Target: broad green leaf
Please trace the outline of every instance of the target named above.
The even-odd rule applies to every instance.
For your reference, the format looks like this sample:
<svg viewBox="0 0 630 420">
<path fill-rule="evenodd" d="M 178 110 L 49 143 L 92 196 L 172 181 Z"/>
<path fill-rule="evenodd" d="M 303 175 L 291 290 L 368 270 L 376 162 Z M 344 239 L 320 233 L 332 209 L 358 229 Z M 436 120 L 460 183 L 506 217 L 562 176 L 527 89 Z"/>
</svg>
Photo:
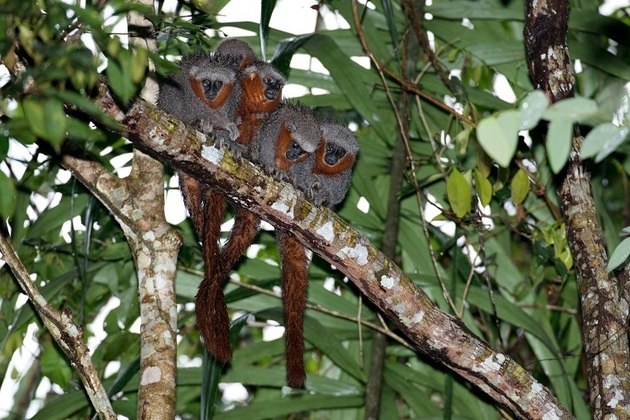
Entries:
<svg viewBox="0 0 630 420">
<path fill-rule="evenodd" d="M 342 397 L 335 397 L 327 395 L 310 395 L 306 393 L 300 393 L 287 398 L 282 398 L 270 400 L 259 399 L 244 407 L 239 407 L 222 413 L 216 417 L 222 420 L 234 419 L 239 420 L 245 419 L 252 420 L 274 418 L 287 418 L 289 414 L 319 410 L 329 410 L 343 408 L 360 407 L 364 405 L 364 400 L 363 396 Z"/>
<path fill-rule="evenodd" d="M 86 207 L 88 199 L 87 195 L 83 194 L 75 197 L 64 197 L 58 205 L 43 212 L 37 220 L 33 224 L 29 230 L 27 238 L 33 239 L 38 238 L 52 231 L 59 230 L 64 223 L 82 212 Z"/>
<path fill-rule="evenodd" d="M 548 106 L 549 102 L 545 93 L 540 90 L 535 90 L 527 95 L 521 103 L 519 108 L 521 113 L 520 130 L 527 130 L 535 128 Z"/>
<path fill-rule="evenodd" d="M 515 152 L 518 141 L 518 134 L 521 117 L 519 112 L 514 110 L 509 110 L 482 120 L 477 127 L 477 136 L 480 144 L 486 153 L 500 165 L 504 167 L 508 167 Z"/>
<path fill-rule="evenodd" d="M 626 127 L 620 127 L 616 126 L 611 123 L 605 123 L 593 128 L 587 135 L 582 145 L 580 157 L 584 159 L 595 156 L 595 161 L 600 162 L 611 153 L 617 149 L 627 138 L 630 133 L 630 128 Z"/>
<path fill-rule="evenodd" d="M 563 119 L 554 119 L 550 121 L 548 128 L 546 146 L 548 159 L 551 168 L 554 173 L 559 173 L 567 162 L 571 148 L 573 128 L 573 123 L 571 120 Z"/>
<path fill-rule="evenodd" d="M 131 73 L 131 69 L 133 66 L 132 58 L 127 54 L 123 54 L 122 51 L 119 55 L 120 65 L 117 61 L 110 59 L 106 73 L 111 87 L 115 94 L 125 103 L 129 103 L 136 91 L 136 87 L 132 80 Z"/>
<path fill-rule="evenodd" d="M 485 177 L 483 175 L 480 170 L 476 169 L 473 172 L 473 173 L 477 194 L 482 205 L 487 206 L 490 202 L 492 198 L 492 186 L 489 180 Z"/>
<path fill-rule="evenodd" d="M 4 160 L 6 157 L 8 153 L 9 145 L 9 139 L 7 135 L 6 137 L 6 132 L 2 132 L 4 133 L 0 133 L 0 161 Z"/>
<path fill-rule="evenodd" d="M 17 195 L 17 191 L 15 186 L 13 180 L 6 175 L 0 170 L 0 216 L 2 219 L 6 219 L 10 217 L 13 213 L 15 208 Z"/>
<path fill-rule="evenodd" d="M 305 339 L 312 343 L 316 347 L 329 357 L 335 364 L 358 380 L 365 381 L 365 373 L 358 364 L 356 356 L 352 355 L 343 346 L 341 340 L 337 337 L 331 331 L 327 331 L 319 322 L 310 317 L 306 316 L 304 322 Z"/>
<path fill-rule="evenodd" d="M 65 389 L 67 389 L 68 386 L 72 377 L 73 372 L 63 356 L 59 352 L 50 342 L 45 347 L 40 356 L 40 364 L 43 375 L 49 378 L 53 382 Z"/>
<path fill-rule="evenodd" d="M 71 418 L 73 414 L 90 406 L 90 403 L 87 396 L 84 391 L 72 391 L 48 399 L 42 408 L 30 419 L 37 420 L 61 420 Z"/>
<path fill-rule="evenodd" d="M 62 104 L 59 100 L 50 98 L 44 99 L 27 98 L 23 101 L 24 115 L 32 130 L 35 135 L 50 142 L 54 147 L 58 148 L 65 138 L 66 124 L 66 119 Z"/>
<path fill-rule="evenodd" d="M 131 70 L 131 79 L 134 84 L 139 84 L 143 79 L 146 73 L 148 64 L 148 53 L 146 49 L 142 48 L 136 48 L 133 52 L 130 62 Z"/>
<path fill-rule="evenodd" d="M 269 25 L 272 14 L 276 6 L 276 0 L 261 0 L 261 15 L 259 29 L 259 34 L 261 50 L 262 59 L 266 61 L 266 48 L 269 36 Z"/>
<path fill-rule="evenodd" d="M 526 197 L 529 191 L 530 184 L 528 175 L 523 169 L 519 169 L 512 179 L 511 184 L 511 197 L 514 204 L 518 205 L 522 203 Z"/>
<path fill-rule="evenodd" d="M 567 120 L 571 122 L 575 122 L 587 118 L 596 114 L 598 110 L 597 103 L 593 100 L 585 98 L 575 97 L 559 101 L 553 104 L 543 113 L 543 117 L 549 121 L 560 120 Z"/>
<path fill-rule="evenodd" d="M 467 214 L 471 208 L 472 190 L 470 184 L 462 174 L 455 168 L 448 177 L 447 182 L 447 194 L 451 207 L 457 216 L 460 218 Z"/>
<path fill-rule="evenodd" d="M 626 261 L 630 255 L 630 238 L 625 238 L 615 249 L 610 257 L 607 269 L 610 271 L 614 270 Z"/>
</svg>

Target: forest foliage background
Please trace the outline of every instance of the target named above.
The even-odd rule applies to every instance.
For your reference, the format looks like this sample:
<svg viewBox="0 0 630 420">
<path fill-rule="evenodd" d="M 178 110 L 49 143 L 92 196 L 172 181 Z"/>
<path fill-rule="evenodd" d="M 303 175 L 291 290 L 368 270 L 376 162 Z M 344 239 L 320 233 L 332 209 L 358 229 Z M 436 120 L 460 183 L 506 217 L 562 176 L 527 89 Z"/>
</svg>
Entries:
<svg viewBox="0 0 630 420">
<path fill-rule="evenodd" d="M 630 213 L 630 149 L 627 141 L 630 81 L 628 10 L 621 8 L 603 17 L 598 1 L 572 1 L 568 32 L 569 50 L 576 72 L 576 98 L 552 105 L 532 86 L 523 49 L 523 2 L 487 0 L 478 2 L 436 0 L 425 7 L 416 1 L 436 62 L 425 54 L 399 2 L 380 1 L 360 6 L 361 27 L 356 26 L 350 1 L 322 1 L 301 11 L 315 16 L 315 26 L 298 35 L 269 27 L 269 17 L 280 14 L 285 2 L 262 1 L 260 22 L 223 22 L 215 17 L 229 1 L 179 2 L 174 9 L 159 0 L 153 8 L 123 1 L 29 2 L 9 0 L 1 3 L 0 53 L 6 74 L 2 79 L 0 146 L 0 210 L 3 231 L 50 304 L 70 310 L 76 322 L 84 327 L 94 362 L 118 414 L 135 417 L 140 346 L 137 325 L 139 314 L 136 268 L 125 234 L 107 208 L 61 166 L 59 153 L 68 139 L 113 174 L 125 174 L 130 170 L 132 144 L 86 115 L 101 115 L 90 97 L 102 77 L 122 104 L 130 104 L 144 84 L 149 60 L 155 63 L 158 80 L 175 70 L 179 56 L 198 50 L 212 50 L 226 33 L 236 33 L 283 72 L 298 100 L 353 127 L 361 145 L 349 195 L 337 213 L 376 244 L 384 244 L 392 234 L 389 201 L 392 191 L 399 206 L 392 257 L 443 311 L 460 317 L 466 326 L 496 349 L 510 356 L 553 392 L 577 418 L 590 418 L 576 275 L 554 181 L 568 160 L 574 123 L 579 123 L 586 137 L 581 154 L 592 170 L 592 190 L 611 268 L 621 272 L 628 265 Z M 220 392 L 211 400 L 221 418 L 266 418 L 308 411 L 316 418 L 362 418 L 374 326 L 384 321 L 339 272 L 315 254 L 310 270 L 309 306 L 305 323 L 308 393 L 284 399 L 283 338 L 263 339 L 283 317 L 277 292 L 279 255 L 274 235 L 266 228 L 235 271 L 225 291 L 237 341 L 233 361 L 220 379 Z M 0 417 L 80 418 L 91 411 L 75 372 L 21 294 L 6 265 L 0 270 L 0 370 L 4 378 L 1 393 L 14 399 Z M 403 417 L 497 418 L 501 413 L 478 393 L 397 340 L 388 339 L 385 350 L 381 412 Z M 177 266 L 177 414 L 197 418 L 201 409 L 203 349 L 194 322 L 193 300 L 202 275 L 201 249 L 188 218 L 174 226 L 184 239 Z M 147 17 L 156 29 L 157 51 L 129 47 L 127 34 L 117 32 L 131 9 Z M 167 165 L 163 184 L 169 207 L 178 197 L 174 173 Z M 396 191 L 392 189 L 392 163 L 397 153 L 407 159 Z M 380 72 L 366 56 L 357 28 L 372 55 L 388 71 Z M 546 138 L 535 131 L 543 120 L 554 134 Z"/>
</svg>

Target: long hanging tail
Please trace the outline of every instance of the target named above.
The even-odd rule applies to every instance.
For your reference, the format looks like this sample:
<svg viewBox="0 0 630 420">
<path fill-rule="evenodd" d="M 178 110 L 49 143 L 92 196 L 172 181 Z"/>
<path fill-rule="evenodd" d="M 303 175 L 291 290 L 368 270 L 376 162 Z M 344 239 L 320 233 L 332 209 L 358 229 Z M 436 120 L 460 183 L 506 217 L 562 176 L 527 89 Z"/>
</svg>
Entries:
<svg viewBox="0 0 630 420">
<path fill-rule="evenodd" d="M 226 279 L 230 271 L 245 252 L 254 239 L 259 230 L 260 218 L 244 208 L 238 207 L 235 210 L 235 219 L 232 231 L 230 237 L 221 252 L 221 262 L 224 270 L 223 274 Z"/>
<path fill-rule="evenodd" d="M 306 303 L 308 283 L 308 261 L 305 247 L 290 234 L 286 232 L 278 231 L 277 236 L 281 252 L 282 266 L 282 283 L 284 312 L 287 370 L 287 384 L 294 388 L 302 388 L 305 382 L 303 324 L 304 311 Z"/>
<path fill-rule="evenodd" d="M 229 317 L 223 292 L 224 274 L 225 270 L 221 261 L 219 248 L 220 228 L 226 205 L 225 199 L 218 193 L 206 188 L 204 192 L 203 215 L 201 225 L 203 244 L 204 278 L 200 284 L 196 298 L 196 303 L 195 307 L 197 324 L 209 353 L 222 363 L 228 363 L 231 358 L 232 352 L 229 336 Z"/>
</svg>

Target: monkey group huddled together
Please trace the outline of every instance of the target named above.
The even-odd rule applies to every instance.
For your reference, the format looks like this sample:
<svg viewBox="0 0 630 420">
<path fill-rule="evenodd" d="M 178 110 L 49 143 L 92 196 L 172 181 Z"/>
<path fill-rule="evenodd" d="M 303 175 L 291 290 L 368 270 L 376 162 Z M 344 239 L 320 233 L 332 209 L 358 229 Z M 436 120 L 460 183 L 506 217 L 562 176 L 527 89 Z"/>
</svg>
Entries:
<svg viewBox="0 0 630 420">
<path fill-rule="evenodd" d="M 213 53 L 196 53 L 182 58 L 181 71 L 161 84 L 158 106 L 215 139 L 218 145 L 225 146 L 238 156 L 244 156 L 259 164 L 270 175 L 291 183 L 317 204 L 331 207 L 341 202 L 349 189 L 352 168 L 358 151 L 358 141 L 348 128 L 331 120 L 317 118 L 309 108 L 281 99 L 285 79 L 271 64 L 258 59 L 247 43 L 237 39 L 228 39 L 220 44 Z M 229 337 L 229 318 L 222 288 L 232 268 L 253 241 L 259 229 L 260 219 L 246 209 L 234 204 L 235 219 L 231 235 L 223 247 L 219 246 L 220 230 L 227 203 L 224 196 L 192 177 L 180 172 L 180 185 L 186 205 L 203 245 L 204 275 L 196 299 L 197 324 L 208 352 L 223 364 L 230 361 L 232 353 Z M 287 367 L 287 382 L 292 387 L 303 387 L 305 379 L 303 352 L 303 318 L 306 301 L 308 260 L 305 247 L 288 231 L 277 230 L 281 259 Z"/>
</svg>

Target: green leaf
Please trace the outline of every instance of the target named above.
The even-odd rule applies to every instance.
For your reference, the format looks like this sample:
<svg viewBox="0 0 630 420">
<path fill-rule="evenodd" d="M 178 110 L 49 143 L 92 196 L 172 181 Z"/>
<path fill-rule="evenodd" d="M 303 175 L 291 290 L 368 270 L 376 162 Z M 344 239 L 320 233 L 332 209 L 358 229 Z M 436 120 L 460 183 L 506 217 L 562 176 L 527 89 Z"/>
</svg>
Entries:
<svg viewBox="0 0 630 420">
<path fill-rule="evenodd" d="M 477 169 L 473 170 L 473 175 L 478 196 L 480 201 L 483 206 L 487 206 L 490 202 L 492 198 L 492 186 L 490 181 L 485 177 L 483 175 L 481 171 Z"/>
<path fill-rule="evenodd" d="M 595 161 L 600 162 L 611 153 L 617 149 L 626 139 L 630 132 L 630 128 L 626 127 L 620 127 L 616 126 L 611 123 L 605 123 L 596 127 L 588 133 L 582 145 L 580 157 L 584 159 L 595 156 Z"/>
<path fill-rule="evenodd" d="M 305 339 L 312 343 L 316 347 L 322 351 L 328 357 L 338 366 L 357 379 L 361 381 L 365 381 L 365 374 L 359 365 L 355 356 L 350 354 L 348 350 L 343 346 L 341 340 L 335 336 L 335 334 L 323 327 L 323 325 L 310 316 L 306 316 L 304 320 L 304 325 Z"/>
<path fill-rule="evenodd" d="M 136 87 L 133 83 L 130 70 L 133 66 L 132 58 L 128 54 L 124 54 L 125 50 L 122 50 L 119 55 L 120 64 L 114 60 L 110 59 L 107 69 L 107 76 L 111 87 L 115 94 L 125 103 L 129 103 L 136 91 Z"/>
<path fill-rule="evenodd" d="M 276 5 L 276 0 L 262 0 L 261 5 L 261 15 L 259 29 L 260 44 L 261 48 L 261 53 L 263 60 L 266 60 L 266 48 L 269 36 L 269 25 L 271 17 Z"/>
<path fill-rule="evenodd" d="M 570 98 L 559 101 L 550 106 L 543 114 L 544 118 L 550 121 L 559 120 L 568 120 L 572 122 L 580 121 L 596 114 L 598 110 L 597 104 L 594 100 L 576 97 L 574 98 Z"/>
<path fill-rule="evenodd" d="M 5 172 L 0 171 L 0 216 L 3 219 L 9 218 L 13 213 L 15 209 L 17 195 L 17 191 L 14 183 L 12 179 L 3 173 Z"/>
<path fill-rule="evenodd" d="M 22 103 L 24 110 L 24 115 L 31 129 L 35 135 L 50 142 L 54 147 L 58 148 L 65 138 L 66 126 L 66 120 L 62 102 L 56 99 L 44 99 L 26 98 Z"/>
<path fill-rule="evenodd" d="M 515 205 L 518 205 L 522 203 L 526 197 L 529 191 L 530 184 L 528 174 L 523 169 L 519 169 L 513 178 L 511 182 L 511 198 Z"/>
<path fill-rule="evenodd" d="M 469 183 L 463 175 L 455 168 L 448 177 L 447 182 L 447 194 L 450 205 L 457 217 L 461 218 L 471 210 L 471 204 L 472 190 Z"/>
<path fill-rule="evenodd" d="M 518 134 L 521 117 L 519 112 L 514 110 L 509 110 L 482 120 L 477 127 L 477 136 L 480 144 L 486 153 L 500 165 L 504 167 L 508 167 L 515 152 L 518 141 Z"/>
<path fill-rule="evenodd" d="M 0 130 L 4 132 L 0 133 L 0 161 L 4 160 L 6 157 L 8 153 L 9 147 L 9 136 L 7 136 L 8 133 L 4 130 Z"/>
<path fill-rule="evenodd" d="M 553 119 L 549 124 L 546 143 L 547 153 L 551 169 L 555 174 L 561 171 L 568 159 L 571 147 L 573 128 L 573 123 L 571 120 L 563 119 Z"/>
<path fill-rule="evenodd" d="M 615 249 L 612 254 L 609 260 L 608 266 L 607 268 L 609 272 L 615 269 L 627 260 L 630 255 L 630 238 L 625 238 Z"/>
<path fill-rule="evenodd" d="M 536 90 L 529 93 L 521 103 L 519 108 L 521 113 L 520 130 L 527 130 L 535 128 L 548 106 L 549 102 L 545 93 L 540 90 Z"/>
</svg>

